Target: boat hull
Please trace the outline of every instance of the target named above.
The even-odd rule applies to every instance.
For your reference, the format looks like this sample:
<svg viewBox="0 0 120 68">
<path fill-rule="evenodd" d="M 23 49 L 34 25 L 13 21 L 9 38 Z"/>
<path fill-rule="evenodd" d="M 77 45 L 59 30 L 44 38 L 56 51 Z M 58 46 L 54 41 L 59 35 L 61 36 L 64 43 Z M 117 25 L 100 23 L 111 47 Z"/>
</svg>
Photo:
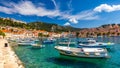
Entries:
<svg viewBox="0 0 120 68">
<path fill-rule="evenodd" d="M 32 48 L 43 48 L 43 46 L 32 46 Z"/>
<path fill-rule="evenodd" d="M 71 45 L 75 45 L 75 42 L 69 42 L 71 43 L 67 42 L 60 42 L 57 44 L 62 45 L 66 45 L 70 44 Z"/>
<path fill-rule="evenodd" d="M 32 48 L 42 48 L 46 46 L 39 44 L 38 44 L 31 44 L 32 46 Z"/>
<path fill-rule="evenodd" d="M 66 55 L 66 56 L 83 57 L 83 58 L 107 58 L 109 57 L 107 53 L 102 53 L 102 52 L 100 53 L 99 52 L 91 52 L 92 53 L 84 52 L 84 51 L 82 51 L 82 48 L 73 48 L 73 49 L 71 48 L 71 49 L 66 49 L 66 48 L 57 48 L 57 47 L 55 47 L 59 51 L 60 54 L 62 54 L 62 55 Z M 71 49 L 72 49 L 72 50 Z"/>
<path fill-rule="evenodd" d="M 87 58 L 109 58 L 109 56 L 101 55 L 102 56 L 97 56 L 93 55 L 89 56 L 86 54 L 80 53 L 82 54 L 78 53 L 74 53 L 70 52 L 67 53 L 67 51 L 59 51 L 61 55 L 71 56 L 74 57 Z"/>
<path fill-rule="evenodd" d="M 31 45 L 31 43 L 30 43 L 18 43 L 18 45 L 24 45 L 22 46 Z"/>
<path fill-rule="evenodd" d="M 111 45 L 102 45 L 90 46 L 82 45 L 78 45 L 78 48 L 84 48 L 82 47 L 91 48 L 111 48 Z"/>
<path fill-rule="evenodd" d="M 96 42 L 96 40 L 91 39 L 87 39 L 87 41 L 78 41 L 78 46 L 77 44 L 78 48 L 86 47 L 87 48 L 110 48 L 115 44 L 110 42 L 106 43 L 100 42 Z"/>
<path fill-rule="evenodd" d="M 53 41 L 44 41 L 43 44 L 53 44 L 55 42 Z"/>
</svg>

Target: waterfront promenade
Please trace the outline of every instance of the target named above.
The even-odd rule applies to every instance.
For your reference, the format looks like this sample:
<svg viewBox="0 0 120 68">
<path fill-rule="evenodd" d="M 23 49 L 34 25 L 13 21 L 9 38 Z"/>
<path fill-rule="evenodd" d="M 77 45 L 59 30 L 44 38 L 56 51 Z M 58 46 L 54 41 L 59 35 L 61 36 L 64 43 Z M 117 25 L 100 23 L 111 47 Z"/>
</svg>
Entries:
<svg viewBox="0 0 120 68">
<path fill-rule="evenodd" d="M 3 39 L 0 39 L 0 68 L 24 68 L 21 62 L 16 55 L 9 45 L 8 43 L 7 40 Z M 7 43 L 8 45 L 9 46 L 5 47 L 5 43 Z"/>
</svg>

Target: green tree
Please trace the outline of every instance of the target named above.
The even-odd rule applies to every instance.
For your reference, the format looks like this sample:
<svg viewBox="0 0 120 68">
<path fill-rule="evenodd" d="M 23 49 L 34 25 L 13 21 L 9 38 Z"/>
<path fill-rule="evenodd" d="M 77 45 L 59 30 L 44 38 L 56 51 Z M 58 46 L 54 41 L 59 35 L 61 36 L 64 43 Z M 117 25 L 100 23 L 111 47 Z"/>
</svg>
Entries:
<svg viewBox="0 0 120 68">
<path fill-rule="evenodd" d="M 6 36 L 5 33 L 0 30 L 0 35 L 4 36 L 2 37 L 4 38 Z"/>
<path fill-rule="evenodd" d="M 97 33 L 97 36 L 101 36 L 101 33 Z"/>
<path fill-rule="evenodd" d="M 39 38 L 40 37 L 43 37 L 43 34 L 42 33 L 38 33 Z"/>
<path fill-rule="evenodd" d="M 78 39 L 79 36 L 79 32 L 76 32 L 76 36 Z"/>
</svg>

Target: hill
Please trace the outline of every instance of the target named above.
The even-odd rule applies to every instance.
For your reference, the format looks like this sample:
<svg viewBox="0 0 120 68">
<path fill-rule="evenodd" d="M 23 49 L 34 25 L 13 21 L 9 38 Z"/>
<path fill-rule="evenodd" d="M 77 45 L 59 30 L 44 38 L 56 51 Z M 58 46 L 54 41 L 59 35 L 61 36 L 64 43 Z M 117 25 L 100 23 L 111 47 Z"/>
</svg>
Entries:
<svg viewBox="0 0 120 68">
<path fill-rule="evenodd" d="M 90 37 L 105 36 L 120 36 L 120 24 L 106 24 L 99 27 L 93 28 L 83 28 L 85 29 L 76 28 L 69 26 L 61 26 L 57 24 L 53 24 L 44 22 L 33 22 L 27 23 L 20 21 L 9 18 L 0 18 L 0 26 L 8 26 L 20 28 L 26 29 L 30 30 L 28 29 L 32 30 L 30 29 L 43 30 L 50 32 L 52 31 L 57 32 L 69 32 L 67 31 L 78 32 L 76 33 L 80 36 L 78 37 Z"/>
<path fill-rule="evenodd" d="M 79 36 L 82 37 L 91 37 L 104 36 L 120 36 L 120 24 L 107 24 L 103 25 L 99 27 L 86 29 L 82 29 L 79 33 Z"/>
<path fill-rule="evenodd" d="M 61 26 L 57 24 L 53 24 L 44 22 L 31 22 L 33 23 L 28 23 L 29 26 L 35 29 L 36 29 L 40 30 L 38 29 L 42 30 L 51 31 L 59 32 L 66 31 L 64 32 L 69 31 L 79 31 L 80 29 L 81 28 L 76 28 L 69 26 Z"/>
<path fill-rule="evenodd" d="M 75 28 L 70 26 L 61 26 L 57 24 L 48 23 L 44 22 L 35 22 L 27 23 L 13 19 L 9 18 L 0 18 L 0 26 L 7 26 L 16 27 L 28 29 L 34 29 L 41 30 L 50 31 L 48 32 L 52 31 L 57 32 L 61 32 L 66 31 L 64 32 L 69 31 L 79 31 L 80 29 L 79 28 Z"/>
</svg>

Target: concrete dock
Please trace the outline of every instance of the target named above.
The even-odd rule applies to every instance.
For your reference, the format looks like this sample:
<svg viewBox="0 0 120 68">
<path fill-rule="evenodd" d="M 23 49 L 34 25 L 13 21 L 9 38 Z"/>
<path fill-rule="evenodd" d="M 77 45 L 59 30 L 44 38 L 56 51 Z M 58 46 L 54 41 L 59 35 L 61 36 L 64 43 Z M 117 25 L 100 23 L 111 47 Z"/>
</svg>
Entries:
<svg viewBox="0 0 120 68">
<path fill-rule="evenodd" d="M 8 43 L 8 41 L 4 39 L 0 39 L 0 68 L 24 68 L 24 66 L 23 66 L 21 61 L 20 61 L 15 53 L 11 48 Z M 7 43 L 7 44 L 5 48 L 5 43 Z"/>
</svg>

